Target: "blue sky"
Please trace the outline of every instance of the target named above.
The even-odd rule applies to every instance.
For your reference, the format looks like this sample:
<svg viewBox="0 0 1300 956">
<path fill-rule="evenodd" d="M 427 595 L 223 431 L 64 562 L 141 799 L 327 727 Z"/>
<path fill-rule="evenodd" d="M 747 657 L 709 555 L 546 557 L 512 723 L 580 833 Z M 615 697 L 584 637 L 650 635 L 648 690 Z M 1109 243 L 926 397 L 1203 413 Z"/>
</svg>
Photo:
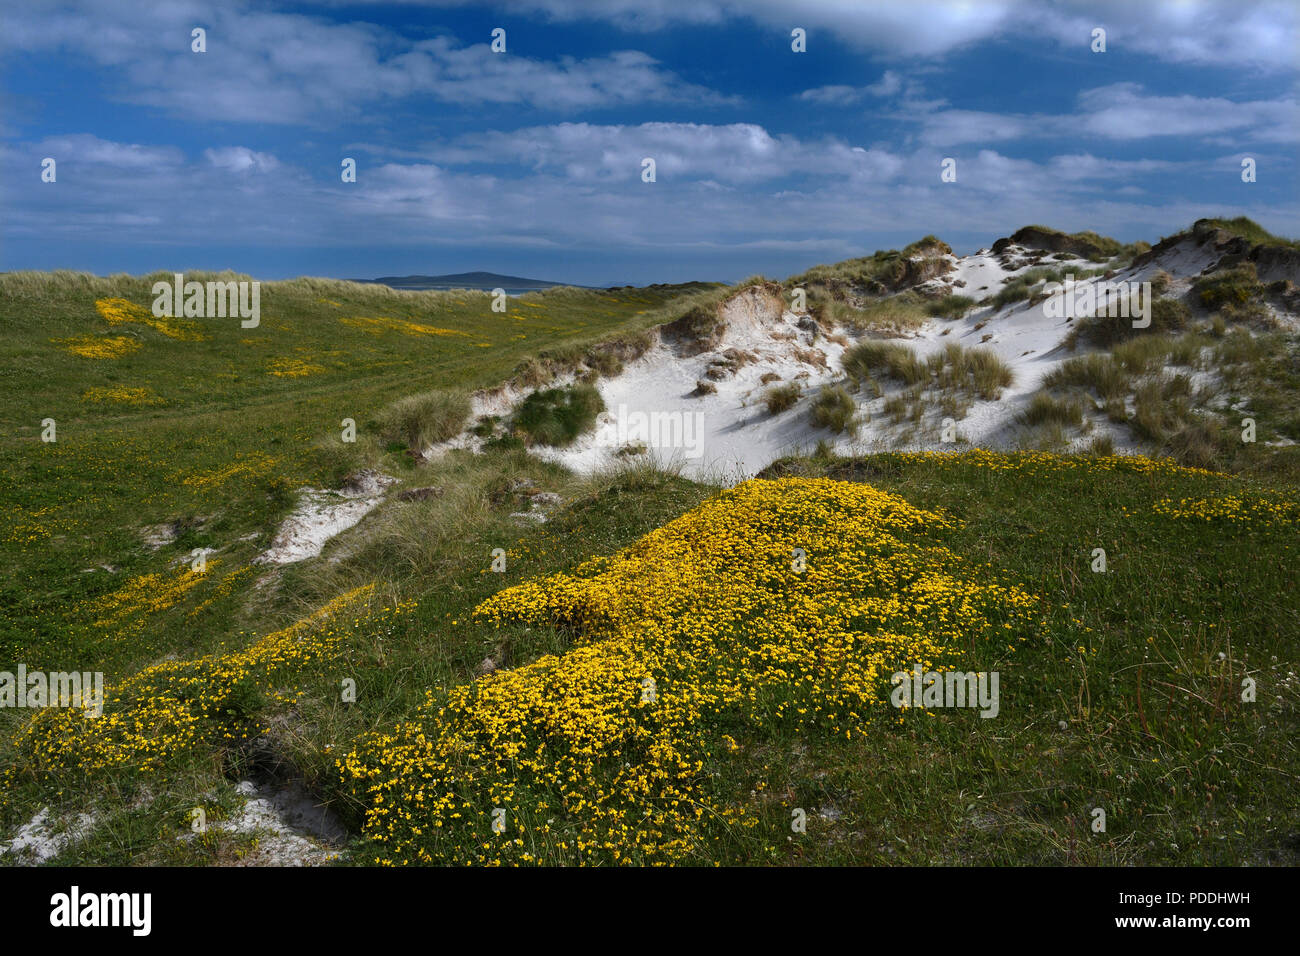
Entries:
<svg viewBox="0 0 1300 956">
<path fill-rule="evenodd" d="M 307 274 L 349 277 L 486 270 L 593 285 L 776 276 L 938 234 L 962 254 L 1030 222 L 1152 241 L 1206 215 L 1249 215 L 1277 233 L 1300 234 L 1298 8 L 1292 0 L 1097 2 L 882 0 L 547 0 L 291 3 L 83 0 L 3 2 L 0 23 L 0 270 L 69 268 L 99 273 L 231 268 L 267 279 Z M 1257 160 L 1257 182 L 1241 182 L 1242 157 Z M 342 158 L 357 160 L 357 182 L 340 181 Z M 206 29 L 207 52 L 191 52 L 192 28 Z M 939 181 L 944 158 L 956 159 L 957 182 Z M 806 30 L 807 52 L 791 51 L 791 29 Z M 506 30 L 506 53 L 488 48 L 496 26 Z M 57 182 L 41 182 L 41 161 L 57 162 Z M 656 159 L 656 183 L 641 181 L 645 157 Z M 1097 27 L 1106 29 L 1106 53 L 1090 49 Z"/>
</svg>

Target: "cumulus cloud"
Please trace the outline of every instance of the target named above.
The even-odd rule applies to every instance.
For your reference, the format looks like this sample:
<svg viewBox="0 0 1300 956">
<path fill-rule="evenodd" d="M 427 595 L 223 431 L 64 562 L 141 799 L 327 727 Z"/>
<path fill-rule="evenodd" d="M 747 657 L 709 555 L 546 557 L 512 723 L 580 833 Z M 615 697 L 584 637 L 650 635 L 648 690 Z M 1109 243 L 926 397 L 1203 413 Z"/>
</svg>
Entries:
<svg viewBox="0 0 1300 956">
<path fill-rule="evenodd" d="M 643 158 L 654 158 L 658 179 L 711 180 L 716 184 L 752 184 L 790 176 L 810 176 L 888 180 L 901 170 L 901 160 L 884 151 L 853 146 L 839 139 L 803 140 L 791 135 L 774 136 L 758 124 L 740 123 L 722 125 L 654 122 L 635 125 L 605 125 L 569 123 L 466 135 L 433 150 L 434 159 L 450 165 L 512 162 L 538 171 L 585 183 L 640 182 Z"/>
<path fill-rule="evenodd" d="M 1048 5 L 1036 0 L 908 0 L 904 2 L 863 2 L 859 0 L 803 0 L 796 6 L 782 0 L 501 0 L 500 7 L 507 12 L 544 15 L 559 21 L 604 20 L 630 31 L 653 31 L 679 25 L 711 26 L 742 17 L 787 34 L 794 25 L 808 29 L 811 46 L 818 42 L 814 32 L 823 32 L 852 47 L 883 57 L 900 59 L 943 55 L 970 45 L 1004 37 L 1046 37 L 1065 48 L 1087 47 L 1093 27 L 1105 27 L 1110 42 L 1168 62 L 1288 71 L 1295 70 L 1297 9 L 1292 0 L 1061 0 Z M 410 3 L 464 6 L 473 0 L 406 0 Z M 340 5 L 354 5 L 358 0 L 333 0 Z"/>
<path fill-rule="evenodd" d="M 168 210 L 186 210 L 168 222 L 168 242 L 209 242 L 214 229 L 247 242 L 291 243 L 301 247 L 351 241 L 362 230 L 373 230 L 395 244 L 449 240 L 575 246 L 752 242 L 775 237 L 784 242 L 844 241 L 874 223 L 924 225 L 927 215 L 949 222 L 959 211 L 983 219 L 986 205 L 1064 207 L 1133 184 L 1135 177 L 1167 170 L 1172 164 L 1145 160 L 1116 161 L 1076 152 L 1037 162 L 984 149 L 959 158 L 957 185 L 939 182 L 941 152 L 924 148 L 908 153 L 856 146 L 834 137 L 808 139 L 772 134 L 757 124 L 718 125 L 649 123 L 630 126 L 569 123 L 460 137 L 420 161 L 377 160 L 363 167 L 355 184 L 346 184 L 242 146 L 214 147 L 189 160 L 170 149 L 77 136 L 3 147 L 0 169 L 38 168 L 40 156 L 57 153 L 76 157 L 81 166 L 52 189 L 26 189 L 8 199 L 11 235 L 89 239 L 111 221 L 118 241 L 157 239 L 152 225 Z M 645 154 L 658 157 L 658 182 L 642 183 L 639 163 Z M 241 176 L 239 202 L 230 202 L 229 178 Z M 486 175 L 483 162 L 502 172 Z"/>
<path fill-rule="evenodd" d="M 173 147 L 122 143 L 106 140 L 91 134 L 75 134 L 49 137 L 40 142 L 36 150 L 54 158 L 61 164 L 96 166 L 115 170 L 138 171 L 158 171 L 180 165 L 183 161 L 183 152 Z"/>
<path fill-rule="evenodd" d="M 1109 231 L 1138 224 L 1146 235 L 1224 208 L 1187 199 L 1198 183 L 1234 181 L 1226 155 L 1251 149 L 1278 184 L 1294 169 L 1294 157 L 1278 145 L 1297 141 L 1300 111 L 1293 91 L 1253 80 L 1216 86 L 1225 71 L 1172 96 L 1157 70 L 1136 71 L 1151 88 L 1129 82 L 1085 88 L 1070 107 L 1068 80 L 1008 98 L 1012 111 L 998 112 L 988 90 L 951 83 L 944 89 L 958 104 L 927 94 L 921 78 L 945 68 L 924 62 L 974 44 L 1014 37 L 1084 48 L 1094 20 L 1103 15 L 1112 51 L 1145 52 L 1179 62 L 1227 64 L 1197 31 L 1214 24 L 1225 49 L 1262 51 L 1235 64 L 1239 71 L 1279 68 L 1273 40 L 1256 37 L 1274 6 L 1244 2 L 1235 21 L 1217 4 L 1100 4 L 1096 16 L 1077 3 L 1029 4 L 1019 0 L 953 5 L 931 0 L 885 4 L 809 2 L 799 7 L 756 1 L 506 0 L 500 9 L 567 20 L 602 19 L 635 31 L 693 24 L 723 33 L 740 16 L 786 36 L 794 24 L 809 29 L 811 59 L 830 35 L 868 55 L 854 58 L 862 67 L 782 88 L 770 101 L 702 123 L 699 108 L 732 104 L 647 54 L 628 50 L 535 58 L 511 25 L 511 53 L 495 56 L 484 42 L 423 34 L 413 38 L 351 19 L 360 0 L 341 5 L 349 20 L 271 13 L 244 2 L 69 0 L 34 14 L 28 5 L 7 11 L 0 48 L 99 71 L 98 99 L 157 107 L 163 114 L 126 109 L 110 140 L 86 133 L 40 138 L 20 124 L 0 144 L 5 235 L 24 247 L 62 240 L 150 244 L 165 268 L 177 248 L 209 249 L 216 242 L 311 249 L 374 241 L 413 248 L 476 243 L 482 248 L 555 250 L 655 249 L 664 256 L 695 250 L 795 251 L 822 259 L 864 251 L 883 232 L 984 232 L 983 242 L 1028 221 Z M 1261 186 L 1259 218 L 1297 217 L 1296 203 Z M 38 184 L 39 161 L 50 154 L 60 161 L 57 187 Z M 196 22 L 208 28 L 208 54 L 189 53 L 189 31 Z M 359 158 L 357 183 L 339 181 L 338 157 Z M 957 157 L 958 183 L 940 183 L 939 162 Z M 611 124 L 583 112 L 614 107 L 631 121 Z M 656 159 L 657 183 L 640 180 L 645 157 Z M 257 123 L 232 135 L 213 121 Z M 1284 16 L 1269 28 L 1295 40 Z M 333 139 L 299 124 L 340 131 Z M 187 148 L 156 144 L 173 136 Z"/>
<path fill-rule="evenodd" d="M 1297 66 L 1296 53 L 1297 18 L 1300 10 L 1292 0 L 1169 0 L 1135 3 L 1130 0 L 1074 0 L 1058 5 L 1027 4 L 1023 11 L 1022 25 L 1028 30 L 1039 31 L 1067 47 L 1087 42 L 1094 27 L 1106 28 L 1108 49 L 1129 49 L 1166 62 L 1244 69 L 1294 72 Z"/>
<path fill-rule="evenodd" d="M 867 97 L 884 97 L 896 95 L 903 87 L 902 78 L 894 71 L 886 70 L 878 82 L 864 86 L 828 85 L 803 91 L 799 97 L 806 101 L 825 104 L 847 104 L 857 102 Z"/>
<path fill-rule="evenodd" d="M 917 124 L 920 141 L 931 145 L 942 146 L 1050 138 L 1103 139 L 1121 141 L 1176 136 L 1204 137 L 1229 132 L 1253 142 L 1293 142 L 1300 139 L 1300 102 L 1291 97 L 1272 100 L 1236 101 L 1221 97 L 1204 97 L 1187 94 L 1171 96 L 1149 94 L 1136 83 L 1120 83 L 1083 91 L 1077 96 L 1078 110 L 1064 114 L 1020 114 L 954 109 L 943 106 L 920 108 L 914 102 L 892 114 L 898 120 Z"/>
<path fill-rule="evenodd" d="M 279 164 L 277 159 L 272 155 L 252 150 L 246 147 L 233 147 L 209 148 L 204 151 L 204 157 L 212 166 L 238 173 L 251 172 L 265 172 L 275 169 Z"/>
<path fill-rule="evenodd" d="M 311 16 L 262 12 L 239 3 L 216 7 L 158 0 L 123 5 L 96 0 L 79 0 L 57 10 L 23 7 L 8 12 L 0 50 L 37 53 L 72 52 L 108 70 L 106 90 L 121 101 L 157 107 L 190 119 L 247 122 L 322 123 L 356 116 L 373 104 L 419 95 L 456 104 L 517 104 L 552 110 L 573 110 L 668 102 L 720 105 L 738 101 L 685 81 L 644 52 L 627 50 L 586 58 L 537 59 L 515 53 L 493 54 L 488 42 L 466 45 L 446 37 L 412 41 L 372 24 L 335 22 Z M 207 31 L 207 53 L 190 52 L 190 29 L 202 23 Z"/>
<path fill-rule="evenodd" d="M 1078 119 L 1084 132 L 1114 139 L 1138 139 L 1153 136 L 1194 136 L 1238 130 L 1262 140 L 1295 141 L 1300 137 L 1300 102 L 1292 98 L 1267 101 L 1234 101 L 1223 97 L 1171 96 L 1148 95 L 1136 84 L 1122 83 L 1083 92 L 1079 98 L 1081 113 Z"/>
</svg>

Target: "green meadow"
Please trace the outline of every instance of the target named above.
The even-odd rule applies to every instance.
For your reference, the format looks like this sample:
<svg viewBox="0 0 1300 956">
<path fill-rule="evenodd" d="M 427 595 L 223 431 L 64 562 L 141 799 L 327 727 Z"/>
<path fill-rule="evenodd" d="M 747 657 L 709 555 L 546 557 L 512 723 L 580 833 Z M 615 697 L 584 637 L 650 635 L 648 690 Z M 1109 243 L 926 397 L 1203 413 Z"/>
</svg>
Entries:
<svg viewBox="0 0 1300 956">
<path fill-rule="evenodd" d="M 97 278 L 73 273 L 0 275 L 0 339 L 4 352 L 3 483 L 0 487 L 3 616 L 0 639 L 5 656 L 37 668 L 57 669 L 92 647 L 96 665 L 110 675 L 126 673 L 169 652 L 209 649 L 232 621 L 153 621 L 127 646 L 104 640 L 77 610 L 118 589 L 123 578 L 165 571 L 171 561 L 195 548 L 220 547 L 218 575 L 245 563 L 267 542 L 239 542 L 240 537 L 270 528 L 289 510 L 299 486 L 334 487 L 354 464 L 357 448 L 342 443 L 343 419 L 354 419 L 363 449 L 384 407 L 399 397 L 432 389 L 466 392 L 506 380 L 521 361 L 543 349 L 582 344 L 646 323 L 676 289 L 606 293 L 564 288 L 511 299 L 506 314 L 491 312 L 489 294 L 471 292 L 397 292 L 378 286 L 308 279 L 262 284 L 260 326 L 245 330 L 238 318 L 185 320 L 109 322 L 95 303 L 120 298 L 149 311 L 152 283 L 167 276 Z M 177 521 L 181 534 L 175 546 L 154 554 L 142 545 L 143 527 Z M 53 419 L 56 441 L 42 442 L 43 421 Z M 237 275 L 193 274 L 192 279 L 248 279 Z M 107 342 L 118 357 L 90 357 Z"/>
</svg>

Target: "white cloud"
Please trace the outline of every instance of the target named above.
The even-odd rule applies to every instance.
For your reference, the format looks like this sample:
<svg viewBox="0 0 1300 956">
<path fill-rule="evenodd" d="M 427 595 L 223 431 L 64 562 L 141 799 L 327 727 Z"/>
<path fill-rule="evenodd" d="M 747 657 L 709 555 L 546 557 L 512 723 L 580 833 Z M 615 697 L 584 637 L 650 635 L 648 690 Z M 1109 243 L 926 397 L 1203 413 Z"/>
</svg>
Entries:
<svg viewBox="0 0 1300 956">
<path fill-rule="evenodd" d="M 1029 29 L 1047 34 L 1066 47 L 1088 43 L 1094 27 L 1106 28 L 1108 50 L 1131 50 L 1168 62 L 1240 69 L 1297 70 L 1297 5 L 1291 0 L 1165 0 L 1135 3 L 1131 0 L 1074 0 L 1050 8 L 1037 3 L 1025 6 L 1023 24 Z"/>
<path fill-rule="evenodd" d="M 52 11 L 35 6 L 8 11 L 0 48 L 41 54 L 58 50 L 80 55 L 110 71 L 105 87 L 111 97 L 206 121 L 279 122 L 322 122 L 358 116 L 371 104 L 404 97 L 423 96 L 458 104 L 522 104 L 544 109 L 575 110 L 643 103 L 686 102 L 717 105 L 736 101 L 685 81 L 643 52 L 628 50 L 587 58 L 536 59 L 516 52 L 493 54 L 487 42 L 465 46 L 444 36 L 414 42 L 379 27 L 357 22 L 339 23 L 308 16 L 259 12 L 239 3 L 217 6 L 158 0 L 122 5 L 96 0 L 80 0 Z M 207 29 L 207 53 L 190 51 L 190 29 L 197 23 Z"/>
<path fill-rule="evenodd" d="M 235 146 L 204 150 L 204 157 L 215 167 L 241 173 L 250 171 L 265 172 L 277 168 L 279 164 L 277 159 L 272 155 L 252 150 L 246 147 Z"/>
<path fill-rule="evenodd" d="M 1082 130 L 1087 133 L 1120 140 L 1172 135 L 1197 136 L 1237 130 L 1263 140 L 1296 141 L 1300 136 L 1300 104 L 1294 99 L 1239 102 L 1220 97 L 1172 96 L 1147 96 L 1137 84 L 1122 83 L 1083 92 L 1080 96 Z"/>
<path fill-rule="evenodd" d="M 6 200 L 11 238 L 100 239 L 110 223 L 116 242 L 157 242 L 160 210 L 184 210 L 184 215 L 165 214 L 168 244 L 210 244 L 213 235 L 238 236 L 243 244 L 276 243 L 306 248 L 350 243 L 360 230 L 396 245 L 446 240 L 569 248 L 657 246 L 664 249 L 704 244 L 849 242 L 865 230 L 912 227 L 928 232 L 963 215 L 982 222 L 992 206 L 1022 222 L 1059 219 L 1059 212 L 1131 184 L 1132 176 L 1166 167 L 1151 161 L 1113 161 L 1078 152 L 1038 163 L 985 150 L 959 157 L 958 184 L 939 183 L 939 151 L 898 152 L 854 146 L 836 138 L 810 139 L 773 135 L 759 125 L 645 124 L 634 126 L 567 124 L 461 137 L 425 160 L 363 163 L 354 185 L 240 146 L 212 147 L 191 161 L 172 150 L 77 136 L 0 148 L 0 171 L 9 183 L 25 168 L 33 179 L 41 158 L 62 146 L 76 146 L 77 174 L 61 175 L 57 187 L 15 190 Z M 658 182 L 640 181 L 640 160 L 645 154 L 658 156 Z M 510 170 L 487 175 L 477 165 L 486 160 Z M 230 175 L 241 175 L 238 195 L 231 197 Z"/>
<path fill-rule="evenodd" d="M 177 148 L 112 142 L 91 134 L 75 134 L 45 138 L 40 145 L 43 155 L 51 156 L 62 165 L 84 164 L 126 171 L 150 170 L 155 171 L 180 165 L 183 161 L 183 153 Z"/>
<path fill-rule="evenodd" d="M 1105 27 L 1111 48 L 1126 47 L 1164 61 L 1224 67 L 1295 71 L 1297 8 L 1292 0 L 1062 0 L 1049 5 L 1036 0 L 802 0 L 797 6 L 783 0 L 500 0 L 499 7 L 508 13 L 541 14 L 560 21 L 604 20 L 630 31 L 653 31 L 676 25 L 715 26 L 736 18 L 747 18 L 786 35 L 794 25 L 808 29 L 811 53 L 821 31 L 851 46 L 885 58 L 937 57 L 973 44 L 1008 36 L 1051 39 L 1064 48 L 1088 48 L 1093 27 Z M 474 0 L 406 0 L 420 5 L 465 6 Z M 340 5 L 355 5 L 356 0 L 333 0 Z"/>
<path fill-rule="evenodd" d="M 919 139 L 928 145 L 952 147 L 970 143 L 988 143 L 1046 138 L 1104 139 L 1122 141 L 1171 136 L 1205 138 L 1229 132 L 1247 141 L 1286 142 L 1300 141 L 1300 103 L 1293 99 L 1235 101 L 1220 97 L 1150 95 L 1137 83 L 1119 83 L 1080 92 L 1076 112 L 1065 114 L 1014 114 L 918 106 L 915 102 L 905 109 L 889 114 L 895 119 L 919 124 Z"/>
<path fill-rule="evenodd" d="M 878 82 L 864 86 L 828 85 L 803 91 L 800 95 L 802 100 L 825 104 L 847 104 L 859 101 L 868 96 L 881 97 L 893 96 L 903 88 L 902 78 L 894 71 L 886 70 Z"/>
<path fill-rule="evenodd" d="M 432 151 L 433 158 L 444 164 L 517 163 L 541 173 L 554 174 L 583 183 L 640 182 L 643 158 L 654 158 L 658 180 L 698 181 L 707 179 L 722 184 L 752 184 L 797 175 L 887 180 L 901 171 L 901 160 L 881 150 L 854 147 L 838 139 L 802 140 L 789 135 L 773 136 L 757 124 L 646 123 L 637 125 L 599 125 L 583 123 L 567 123 L 514 130 L 465 135 Z"/>
<path fill-rule="evenodd" d="M 846 85 L 827 85 L 806 90 L 800 94 L 800 99 L 811 102 L 822 104 L 842 105 L 856 102 L 862 98 L 864 88 Z"/>
<path fill-rule="evenodd" d="M 892 96 L 902 88 L 902 81 L 899 75 L 893 71 L 886 70 L 879 81 L 864 88 L 865 92 L 873 96 Z"/>
<path fill-rule="evenodd" d="M 437 160 L 364 162 L 355 185 L 237 147 L 216 147 L 190 160 L 167 149 L 81 137 L 0 146 L 0 175 L 6 239 L 55 247 L 59 241 L 112 241 L 119 246 L 148 245 L 153 267 L 225 267 L 229 261 L 203 259 L 215 236 L 234 237 L 248 250 L 270 245 L 302 250 L 350 248 L 362 235 L 387 248 L 490 247 L 507 256 L 511 250 L 551 250 L 559 261 L 616 250 L 677 262 L 699 252 L 702 273 L 711 270 L 709 255 L 731 255 L 736 263 L 785 250 L 812 263 L 871 251 L 862 237 L 884 234 L 975 235 L 983 245 L 1027 222 L 1112 233 L 1139 224 L 1147 237 L 1170 231 L 1201 215 L 1222 213 L 1222 204 L 1135 194 L 1134 178 L 1172 167 L 1152 160 L 1110 160 L 1079 151 L 1036 162 L 986 149 L 958 156 L 958 183 L 939 182 L 940 151 L 925 148 L 907 153 L 853 146 L 840 140 L 779 137 L 756 125 L 645 124 L 632 127 L 562 124 L 495 139 L 452 143 Z M 60 143 L 82 144 L 79 165 L 54 186 L 18 186 L 19 172 L 34 183 L 41 158 Z M 639 181 L 639 157 L 654 140 L 673 158 L 654 184 Z M 1277 227 L 1300 214 L 1293 202 L 1238 210 Z M 508 167 L 486 176 L 469 156 L 486 156 Z M 1182 171 L 1214 172 L 1223 166 L 1218 155 Z M 232 195 L 229 178 L 242 168 L 238 192 Z"/>
</svg>

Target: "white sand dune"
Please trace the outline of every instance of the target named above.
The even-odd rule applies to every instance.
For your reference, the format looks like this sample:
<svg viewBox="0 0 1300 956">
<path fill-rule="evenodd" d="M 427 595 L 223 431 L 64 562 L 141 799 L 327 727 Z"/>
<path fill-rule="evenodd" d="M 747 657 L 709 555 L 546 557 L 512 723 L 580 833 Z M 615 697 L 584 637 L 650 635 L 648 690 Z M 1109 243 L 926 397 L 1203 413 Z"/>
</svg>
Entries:
<svg viewBox="0 0 1300 956">
<path fill-rule="evenodd" d="M 953 444 L 941 442 L 936 429 L 932 440 L 899 441 L 899 431 L 880 413 L 891 391 L 879 398 L 857 395 L 865 419 L 854 438 L 839 437 L 813 426 L 808 412 L 819 386 L 843 380 L 840 359 L 856 337 L 843 329 L 840 341 L 812 333 L 808 319 L 749 289 L 723 306 L 724 335 L 715 348 L 697 356 L 681 357 L 670 342 L 662 340 L 617 376 L 597 382 L 608 411 L 599 418 L 596 431 L 564 449 L 537 448 L 536 454 L 587 473 L 620 460 L 619 449 L 649 436 L 647 453 L 660 461 L 680 463 L 685 474 L 743 481 L 783 455 L 810 449 L 823 439 L 842 452 L 899 448 L 952 450 Z M 1073 355 L 1060 347 L 1072 328 L 1072 320 L 1048 317 L 1048 300 L 1034 304 L 1020 302 L 997 311 L 990 306 L 977 307 L 961 320 L 934 319 L 902 339 L 922 357 L 951 343 L 989 349 L 1013 369 L 1015 380 L 997 401 L 976 401 L 957 425 L 958 440 L 985 447 L 1010 445 L 1018 430 L 1014 418 L 1048 372 Z M 1009 268 L 1002 263 L 1033 254 L 1013 246 L 996 255 L 985 249 L 968 257 L 951 257 L 952 271 L 923 285 L 923 291 L 962 293 L 978 300 L 995 294 L 1007 281 L 1031 267 Z M 754 355 L 754 360 L 715 384 L 716 394 L 692 395 L 714 360 L 731 348 Z M 1118 273 L 1109 281 L 1147 280 L 1161 267 L 1193 275 L 1214 259 L 1212 254 L 1196 256 L 1181 252 L 1172 260 Z M 761 397 L 770 386 L 797 381 L 805 392 L 797 406 L 777 415 L 769 415 Z M 1046 260 L 1040 264 L 1081 271 L 1097 267 L 1087 260 Z M 773 374 L 780 376 L 769 385 L 761 380 Z M 648 429 L 657 414 L 661 427 Z"/>
<path fill-rule="evenodd" d="M 899 386 L 877 398 L 857 393 L 862 421 L 854 438 L 836 436 L 811 424 L 809 409 L 820 386 L 845 380 L 840 361 L 856 337 L 845 329 L 829 337 L 815 332 L 815 324 L 760 288 L 745 289 L 722 306 L 724 333 L 711 349 L 698 355 L 683 355 L 679 344 L 660 335 L 651 349 L 616 376 L 597 382 L 607 407 L 594 432 L 565 449 L 537 448 L 534 453 L 585 474 L 625 459 L 630 446 L 645 444 L 646 453 L 662 463 L 678 463 L 688 476 L 737 481 L 751 476 L 781 456 L 811 449 L 824 439 L 840 452 L 1015 446 L 1024 432 L 1016 419 L 1048 374 L 1067 359 L 1090 351 L 1063 347 L 1077 320 L 1069 317 L 1064 300 L 1100 283 L 1143 283 L 1162 270 L 1173 276 L 1166 295 L 1181 296 L 1201 272 L 1217 264 L 1224 253 L 1215 243 L 1189 234 L 1140 265 L 1107 275 L 1081 279 L 1057 295 L 1037 302 L 1021 301 L 1000 309 L 980 305 L 960 320 L 935 319 L 901 338 L 923 357 L 950 344 L 991 350 L 1014 371 L 1014 381 L 997 400 L 974 401 L 956 427 L 957 445 L 941 441 L 938 409 L 929 412 L 920 430 L 892 424 L 882 412 L 887 399 L 902 390 Z M 979 301 L 995 295 L 1006 283 L 1031 268 L 1048 266 L 1066 273 L 1092 271 L 1098 264 L 1081 258 L 1045 257 L 1042 251 L 1007 244 L 996 254 L 987 249 L 965 257 L 947 256 L 951 269 L 917 286 L 925 294 L 959 293 Z M 769 386 L 793 381 L 803 386 L 803 398 L 787 411 L 771 416 L 761 400 Z M 1100 435 L 1108 435 L 1120 453 L 1138 450 L 1129 431 L 1095 414 L 1091 435 L 1074 441 L 1080 447 Z M 748 359 L 740 368 L 713 381 L 714 394 L 698 394 L 695 387 L 724 356 L 738 354 Z M 498 391 L 475 412 L 501 414 L 522 396 Z"/>
</svg>

